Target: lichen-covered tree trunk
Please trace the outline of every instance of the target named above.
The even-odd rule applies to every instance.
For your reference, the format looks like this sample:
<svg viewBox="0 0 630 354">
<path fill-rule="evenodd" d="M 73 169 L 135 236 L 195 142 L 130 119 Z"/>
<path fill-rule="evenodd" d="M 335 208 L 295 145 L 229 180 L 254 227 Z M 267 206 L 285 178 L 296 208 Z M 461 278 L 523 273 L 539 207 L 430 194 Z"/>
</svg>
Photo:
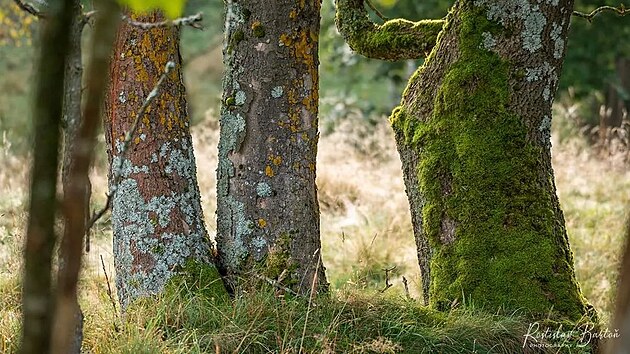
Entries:
<svg viewBox="0 0 630 354">
<path fill-rule="evenodd" d="M 193 152 L 179 49 L 179 29 L 174 27 L 142 29 L 123 22 L 118 31 L 110 69 L 111 81 L 106 100 L 106 138 L 110 160 L 110 191 L 113 195 L 112 206 L 112 219 L 114 238 L 114 259 L 119 300 L 124 308 L 136 298 L 160 292 L 168 279 L 191 261 L 212 265 L 210 244 L 203 220 Z M 145 115 L 141 119 L 136 133 L 132 138 L 125 156 L 121 156 L 126 134 L 131 131 L 133 123 L 143 103 L 155 86 L 169 60 L 176 66 L 167 77 Z M 144 22 L 156 22 L 164 19 L 162 15 L 154 13 L 146 15 L 130 15 L 133 19 Z M 119 182 L 115 177 L 119 166 Z"/>
<path fill-rule="evenodd" d="M 287 0 L 264 2 L 250 0 L 240 1 L 226 0 L 225 5 L 226 11 L 224 51 L 225 68 L 223 103 L 221 108 L 218 176 L 217 243 L 220 267 L 234 287 L 237 277 L 249 278 L 253 275 L 260 275 L 280 281 L 301 293 L 308 292 L 317 273 L 316 291 L 326 289 L 326 280 L 320 258 L 319 211 L 315 181 L 315 170 L 318 136 L 318 45 L 320 10 L 320 0 Z"/>
<path fill-rule="evenodd" d="M 523 309 L 535 316 L 553 315 L 576 320 L 589 311 L 574 275 L 573 260 L 555 187 L 550 152 L 551 106 L 562 64 L 572 6 L 572 0 L 552 0 L 541 2 L 525 0 L 458 0 L 450 12 L 434 42 L 432 22 L 413 23 L 412 31 L 434 48 L 423 64 L 410 80 L 401 102 L 390 117 L 404 168 L 404 177 L 410 204 L 426 299 L 435 307 L 445 309 L 457 302 L 471 303 L 492 310 L 499 308 Z M 357 40 L 366 37 L 362 32 L 379 32 L 378 38 L 407 49 L 409 41 L 401 40 L 400 26 L 376 26 L 368 22 L 362 0 L 338 0 L 338 25 L 351 46 L 359 52 L 367 52 L 362 47 L 373 47 L 373 43 Z"/>
</svg>

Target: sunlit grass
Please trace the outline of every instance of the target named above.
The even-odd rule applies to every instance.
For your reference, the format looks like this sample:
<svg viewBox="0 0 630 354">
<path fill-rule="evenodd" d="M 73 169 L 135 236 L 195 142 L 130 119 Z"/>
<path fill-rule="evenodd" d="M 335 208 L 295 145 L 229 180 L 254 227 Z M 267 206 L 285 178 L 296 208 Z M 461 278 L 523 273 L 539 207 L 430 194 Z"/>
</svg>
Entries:
<svg viewBox="0 0 630 354">
<path fill-rule="evenodd" d="M 318 174 L 323 254 L 328 279 L 335 289 L 328 299 L 316 299 L 302 344 L 310 352 L 398 352 L 415 348 L 420 343 L 427 348 L 425 352 L 485 352 L 490 342 L 497 344 L 493 352 L 511 353 L 525 328 L 517 314 L 488 315 L 479 311 L 459 309 L 450 314 L 440 315 L 421 308 L 418 303 L 407 299 L 402 283 L 402 276 L 409 280 L 411 298 L 420 299 L 419 275 L 408 207 L 393 137 L 385 121 L 373 128 L 351 120 L 338 127 L 336 133 L 320 138 Z M 197 297 L 164 298 L 152 306 L 138 306 L 123 319 L 113 307 L 107 289 L 106 272 L 115 297 L 110 221 L 106 218 L 96 225 L 82 275 L 80 301 L 86 317 L 84 348 L 95 353 L 181 353 L 242 351 L 296 353 L 301 345 L 307 307 L 302 300 L 274 297 L 272 292 L 248 295 L 230 304 L 217 305 Z M 576 272 L 584 294 L 597 309 L 602 320 L 608 320 L 611 313 L 629 195 L 630 173 L 626 167 L 603 158 L 575 137 L 554 145 L 553 154 L 557 185 L 575 258 Z M 25 230 L 28 180 L 28 158 L 20 158 L 0 149 L 0 263 L 0 352 L 13 352 L 19 336 L 21 247 Z M 215 120 L 210 117 L 193 129 L 199 181 L 207 227 L 212 236 L 215 232 L 215 183 L 217 131 Z M 100 151 L 92 176 L 94 191 L 93 208 L 104 204 L 107 179 L 104 152 Z M 396 266 L 389 279 L 393 286 L 381 295 L 385 283 L 384 269 Z"/>
</svg>

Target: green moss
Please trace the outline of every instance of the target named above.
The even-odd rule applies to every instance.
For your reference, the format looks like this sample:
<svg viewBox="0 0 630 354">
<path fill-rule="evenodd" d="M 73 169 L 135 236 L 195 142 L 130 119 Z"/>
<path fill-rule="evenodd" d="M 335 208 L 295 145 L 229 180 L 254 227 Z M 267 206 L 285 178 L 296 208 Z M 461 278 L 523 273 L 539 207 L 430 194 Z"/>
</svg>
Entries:
<svg viewBox="0 0 630 354">
<path fill-rule="evenodd" d="M 248 22 L 251 16 L 251 11 L 249 9 L 245 8 L 243 8 L 242 11 L 243 18 L 245 22 Z"/>
<path fill-rule="evenodd" d="M 206 264 L 190 259 L 177 272 L 177 274 L 170 278 L 166 284 L 164 292 L 167 297 L 177 293 L 180 297 L 183 294 L 194 294 L 194 296 L 203 296 L 209 299 L 213 299 L 219 301 L 229 301 L 229 297 L 221 277 L 216 267 L 210 264 Z"/>
<path fill-rule="evenodd" d="M 234 33 L 230 39 L 229 44 L 227 49 L 228 53 L 231 53 L 234 49 L 245 37 L 244 33 L 241 29 L 237 29 Z"/>
<path fill-rule="evenodd" d="M 297 267 L 291 257 L 290 248 L 294 237 L 288 233 L 282 233 L 278 238 L 273 247 L 269 250 L 260 273 L 271 279 L 281 280 L 284 285 L 291 286 L 297 284 L 298 279 L 295 279 L 294 274 Z M 278 279 L 282 276 L 283 279 Z"/>
<path fill-rule="evenodd" d="M 434 251 L 431 261 L 430 304 L 439 309 L 448 309 L 455 299 L 493 310 L 498 308 L 523 309 L 536 317 L 546 316 L 551 310 L 554 316 L 578 320 L 586 311 L 586 305 L 575 280 L 572 261 L 563 226 L 558 224 L 552 186 L 540 182 L 542 148 L 528 141 L 526 128 L 520 116 L 509 111 L 511 64 L 481 46 L 483 32 L 495 32 L 502 29 L 487 20 L 483 11 L 468 5 L 462 5 L 459 20 L 459 58 L 447 70 L 433 103 L 433 114 L 423 122 L 412 115 L 416 107 L 397 107 L 390 118 L 393 127 L 419 155 L 419 189 L 426 201 L 422 211 L 423 231 Z M 453 228 L 452 240 L 443 240 L 446 228 Z M 410 81 L 410 87 L 420 76 L 414 76 Z"/>
<path fill-rule="evenodd" d="M 369 19 L 364 8 L 355 8 L 356 4 L 352 1 L 337 1 L 337 24 L 341 32 L 352 49 L 367 57 L 388 60 L 393 60 L 415 59 L 425 57 L 435 45 L 438 34 L 442 31 L 445 20 L 425 20 L 414 22 L 402 19 L 389 20 L 382 25 L 375 25 Z"/>
<path fill-rule="evenodd" d="M 251 25 L 253 35 L 257 38 L 261 38 L 265 36 L 265 30 L 264 26 L 258 21 L 256 21 Z"/>
</svg>

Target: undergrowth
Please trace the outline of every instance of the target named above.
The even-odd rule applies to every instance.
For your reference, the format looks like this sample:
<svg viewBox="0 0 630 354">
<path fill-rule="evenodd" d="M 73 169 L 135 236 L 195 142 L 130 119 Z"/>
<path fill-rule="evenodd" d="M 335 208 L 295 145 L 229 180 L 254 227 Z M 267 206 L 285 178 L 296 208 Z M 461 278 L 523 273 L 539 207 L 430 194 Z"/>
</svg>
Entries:
<svg viewBox="0 0 630 354">
<path fill-rule="evenodd" d="M 397 296 L 390 296 L 375 292 L 358 292 L 349 288 L 314 298 L 309 306 L 308 299 L 283 296 L 269 288 L 239 296 L 232 301 L 216 299 L 200 288 L 179 282 L 176 286 L 171 286 L 156 301 L 148 299 L 136 303 L 128 309 L 124 322 L 117 332 L 112 326 L 107 329 L 109 333 L 91 349 L 98 353 L 406 353 L 515 353 L 519 352 L 544 353 L 555 353 L 562 340 L 556 343 L 541 340 L 540 347 L 523 349 L 524 338 L 531 324 L 517 314 L 490 314 L 470 308 L 453 310 L 447 313 L 438 312 L 419 305 L 416 301 Z M 574 352 L 581 352 L 573 342 Z"/>
</svg>

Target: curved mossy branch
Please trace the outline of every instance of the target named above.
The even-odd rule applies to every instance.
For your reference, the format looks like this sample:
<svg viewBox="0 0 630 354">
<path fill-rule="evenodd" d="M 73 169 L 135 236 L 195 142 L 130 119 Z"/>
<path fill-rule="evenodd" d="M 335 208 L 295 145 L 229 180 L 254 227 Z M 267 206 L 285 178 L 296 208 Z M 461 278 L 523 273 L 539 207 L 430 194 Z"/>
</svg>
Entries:
<svg viewBox="0 0 630 354">
<path fill-rule="evenodd" d="M 364 5 L 364 0 L 336 0 L 337 13 L 336 18 L 337 27 L 350 47 L 356 52 L 366 57 L 392 61 L 425 58 L 436 43 L 436 39 L 444 24 L 445 20 L 423 20 L 416 22 L 400 19 L 390 20 L 381 25 L 374 24 L 369 18 Z"/>
</svg>

